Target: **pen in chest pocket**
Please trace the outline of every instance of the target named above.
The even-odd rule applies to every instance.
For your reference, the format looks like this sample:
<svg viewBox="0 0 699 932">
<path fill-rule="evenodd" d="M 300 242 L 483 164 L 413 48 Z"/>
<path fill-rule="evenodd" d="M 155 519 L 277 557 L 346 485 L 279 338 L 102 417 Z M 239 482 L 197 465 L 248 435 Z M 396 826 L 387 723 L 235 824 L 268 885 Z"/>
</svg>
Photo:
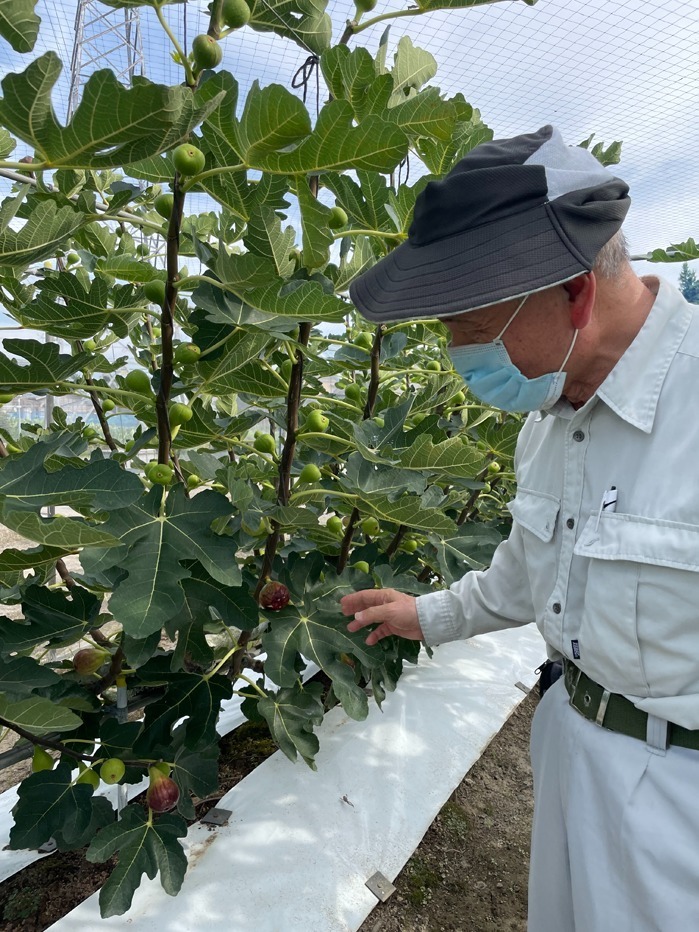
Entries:
<svg viewBox="0 0 699 932">
<path fill-rule="evenodd" d="M 600 505 L 597 517 L 596 528 L 597 529 L 603 512 L 612 513 L 616 511 L 618 495 L 617 486 L 611 486 L 609 490 L 605 490 Z"/>
</svg>

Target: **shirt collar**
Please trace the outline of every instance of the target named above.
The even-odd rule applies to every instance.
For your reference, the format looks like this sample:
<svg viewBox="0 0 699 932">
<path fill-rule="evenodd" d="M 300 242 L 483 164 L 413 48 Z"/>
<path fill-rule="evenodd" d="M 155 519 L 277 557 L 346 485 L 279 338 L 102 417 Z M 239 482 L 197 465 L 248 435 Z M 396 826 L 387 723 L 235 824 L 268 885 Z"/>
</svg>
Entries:
<svg viewBox="0 0 699 932">
<path fill-rule="evenodd" d="M 581 408 L 575 410 L 565 398 L 561 398 L 547 413 L 569 419 L 582 412 L 586 412 L 601 399 L 624 420 L 647 433 L 651 432 L 660 394 L 666 375 L 692 319 L 692 307 L 677 288 L 658 276 L 646 276 L 653 291 L 657 281 L 657 295 L 645 322 L 632 342 L 595 393 Z"/>
<path fill-rule="evenodd" d="M 597 395 L 623 419 L 647 433 L 651 432 L 659 398 L 665 378 L 692 319 L 692 307 L 677 288 L 658 276 L 651 276 L 658 281 L 657 296 L 645 321 L 639 332 L 597 391 Z"/>
</svg>

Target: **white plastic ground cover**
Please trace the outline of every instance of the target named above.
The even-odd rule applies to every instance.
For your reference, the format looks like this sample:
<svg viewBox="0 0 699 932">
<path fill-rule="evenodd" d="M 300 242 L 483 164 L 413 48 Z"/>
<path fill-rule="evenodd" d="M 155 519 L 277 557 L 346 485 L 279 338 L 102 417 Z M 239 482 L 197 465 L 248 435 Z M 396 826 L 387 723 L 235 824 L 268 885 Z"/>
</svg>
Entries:
<svg viewBox="0 0 699 932">
<path fill-rule="evenodd" d="M 228 824 L 216 829 L 197 823 L 191 827 L 184 842 L 189 864 L 181 891 L 175 898 L 165 894 L 158 880 L 144 878 L 127 915 L 101 920 L 97 892 L 49 928 L 55 932 L 82 932 L 86 929 L 128 929 L 132 932 L 190 932 L 199 928 L 232 932 L 355 932 L 378 901 L 364 884 L 377 870 L 393 881 L 419 843 L 434 817 L 517 705 L 537 680 L 534 670 L 546 657 L 543 640 L 533 625 L 437 647 L 431 660 L 421 655 L 419 666 L 406 669 L 395 693 L 389 695 L 381 711 L 371 702 L 368 720 L 354 723 L 339 707 L 329 711 L 318 731 L 320 746 L 315 774 L 301 763 L 294 765 L 280 752 L 275 753 L 224 796 L 217 805 L 233 812 Z"/>
<path fill-rule="evenodd" d="M 17 787 L 13 787 L 0 794 L 0 883 L 12 876 L 30 864 L 49 855 L 32 850 L 12 850 L 8 848 L 11 827 L 14 823 L 11 811 L 18 799 Z M 246 720 L 240 709 L 242 698 L 237 695 L 223 702 L 217 725 L 217 732 L 222 737 L 228 734 L 241 725 Z M 118 786 L 101 784 L 96 794 L 106 796 L 116 809 Z M 126 785 L 128 800 L 133 798 L 147 788 L 149 779 L 145 778 L 137 784 Z M 302 676 L 304 681 L 316 674 L 320 668 L 309 660 Z M 261 661 L 266 655 L 260 655 Z"/>
</svg>

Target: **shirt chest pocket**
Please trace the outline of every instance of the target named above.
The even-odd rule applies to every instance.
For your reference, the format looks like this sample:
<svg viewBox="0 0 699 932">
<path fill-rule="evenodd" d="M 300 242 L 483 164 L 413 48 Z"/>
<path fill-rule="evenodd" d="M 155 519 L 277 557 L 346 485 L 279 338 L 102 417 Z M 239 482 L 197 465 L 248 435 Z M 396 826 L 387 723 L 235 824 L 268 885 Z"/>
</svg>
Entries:
<svg viewBox="0 0 699 932">
<path fill-rule="evenodd" d="M 518 486 L 516 497 L 507 506 L 516 522 L 522 530 L 523 547 L 536 618 L 542 617 L 556 578 L 556 557 L 557 547 L 554 539 L 560 508 L 560 500 L 551 494 Z"/>
<path fill-rule="evenodd" d="M 548 493 L 537 491 L 531 489 L 519 487 L 515 499 L 509 502 L 507 506 L 517 523 L 544 543 L 550 542 L 553 536 L 560 507 L 560 500 Z"/>
<path fill-rule="evenodd" d="M 590 672 L 597 670 L 609 689 L 639 696 L 672 695 L 699 679 L 699 526 L 626 514 L 615 513 L 589 519 L 573 548 L 576 556 L 585 558 L 587 571 L 580 624 L 579 642 L 582 665 Z"/>
</svg>

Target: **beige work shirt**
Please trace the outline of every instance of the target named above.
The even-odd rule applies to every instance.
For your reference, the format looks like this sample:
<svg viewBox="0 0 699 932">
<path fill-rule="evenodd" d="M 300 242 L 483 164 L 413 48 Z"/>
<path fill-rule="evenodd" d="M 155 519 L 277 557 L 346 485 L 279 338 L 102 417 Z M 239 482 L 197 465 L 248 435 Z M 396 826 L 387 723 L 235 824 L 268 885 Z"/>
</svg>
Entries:
<svg viewBox="0 0 699 932">
<path fill-rule="evenodd" d="M 690 305 L 671 283 L 654 277 L 644 279 L 657 296 L 643 327 L 593 397 L 577 410 L 560 400 L 547 416 L 535 412 L 528 417 L 519 436 L 515 460 L 517 494 L 508 506 L 514 519 L 509 538 L 499 546 L 487 571 L 470 572 L 449 588 L 417 598 L 417 609 L 427 643 L 432 645 L 535 621 L 553 658 L 567 656 L 598 683 L 631 699 L 640 709 L 691 729 L 699 729 L 699 306 Z M 617 490 L 616 512 L 599 511 L 603 498 L 613 485 Z"/>
</svg>

